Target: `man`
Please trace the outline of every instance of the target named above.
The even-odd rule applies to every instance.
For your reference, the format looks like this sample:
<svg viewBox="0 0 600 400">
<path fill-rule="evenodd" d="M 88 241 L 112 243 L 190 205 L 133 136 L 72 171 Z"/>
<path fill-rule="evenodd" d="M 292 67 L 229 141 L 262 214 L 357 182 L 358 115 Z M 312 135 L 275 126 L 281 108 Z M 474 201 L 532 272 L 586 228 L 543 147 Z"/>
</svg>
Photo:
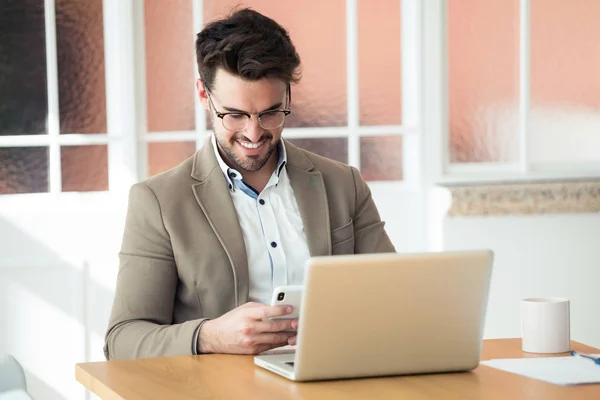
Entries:
<svg viewBox="0 0 600 400">
<path fill-rule="evenodd" d="M 310 256 L 396 251 L 385 231 L 367 185 L 356 169 L 303 150 L 281 139 L 285 118 L 291 110 L 291 83 L 297 83 L 300 59 L 286 31 L 274 21 L 252 10 L 242 8 L 225 19 L 210 24 L 197 35 L 196 50 L 200 78 L 197 82 L 198 96 L 211 117 L 214 133 L 194 156 L 174 169 L 132 186 L 120 258 L 120 267 L 113 309 L 106 336 L 105 354 L 108 359 L 210 353 L 254 354 L 277 347 L 295 343 L 294 329 L 298 328 L 298 320 L 268 318 L 290 314 L 289 307 L 268 305 L 273 288 L 280 285 L 302 284 L 305 263 Z"/>
</svg>

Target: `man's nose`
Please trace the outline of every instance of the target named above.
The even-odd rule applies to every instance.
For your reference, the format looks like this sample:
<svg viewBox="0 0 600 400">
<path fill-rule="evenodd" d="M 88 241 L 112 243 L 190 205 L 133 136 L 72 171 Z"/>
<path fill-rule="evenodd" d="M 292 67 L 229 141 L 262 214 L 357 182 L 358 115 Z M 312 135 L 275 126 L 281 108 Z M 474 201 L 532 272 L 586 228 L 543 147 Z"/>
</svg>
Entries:
<svg viewBox="0 0 600 400">
<path fill-rule="evenodd" d="M 253 142 L 258 142 L 262 136 L 264 132 L 263 128 L 261 127 L 257 116 L 253 115 L 248 122 L 248 124 L 245 130 L 245 136 Z"/>
</svg>

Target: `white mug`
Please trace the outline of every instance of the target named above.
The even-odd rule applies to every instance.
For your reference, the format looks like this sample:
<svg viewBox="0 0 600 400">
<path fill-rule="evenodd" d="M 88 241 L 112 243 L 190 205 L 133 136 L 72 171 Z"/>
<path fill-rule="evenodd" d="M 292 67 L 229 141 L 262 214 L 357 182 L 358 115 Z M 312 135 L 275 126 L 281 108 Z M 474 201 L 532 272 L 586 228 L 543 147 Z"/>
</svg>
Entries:
<svg viewBox="0 0 600 400">
<path fill-rule="evenodd" d="M 535 353 L 561 353 L 570 351 L 570 303 L 568 299 L 552 297 L 540 298 L 526 298 L 521 301 L 521 309 L 522 350 L 526 352 Z"/>
</svg>

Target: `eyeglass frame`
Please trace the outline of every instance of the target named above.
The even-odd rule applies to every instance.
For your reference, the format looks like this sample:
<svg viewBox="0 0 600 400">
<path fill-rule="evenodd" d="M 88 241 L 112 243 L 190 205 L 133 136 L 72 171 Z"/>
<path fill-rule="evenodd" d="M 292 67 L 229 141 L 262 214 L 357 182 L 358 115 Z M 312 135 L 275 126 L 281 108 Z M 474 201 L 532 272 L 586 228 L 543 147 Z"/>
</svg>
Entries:
<svg viewBox="0 0 600 400">
<path fill-rule="evenodd" d="M 231 112 L 219 112 L 216 108 L 212 99 L 208 86 L 204 82 L 204 87 L 208 97 L 210 104 L 215 112 L 216 116 L 221 119 L 223 127 L 227 130 L 234 132 L 238 132 L 242 131 L 246 129 L 252 116 L 256 116 L 260 126 L 264 129 L 276 129 L 282 126 L 285 122 L 285 118 L 292 112 L 290 107 L 291 101 L 291 88 L 290 84 L 287 85 L 288 109 L 275 109 L 267 110 L 257 114 L 253 114 L 246 112 L 241 111 Z M 264 128 L 260 119 L 260 116 L 271 112 L 281 112 L 284 114 L 284 118 L 282 124 L 276 127 L 270 128 Z M 231 114 L 236 115 L 244 115 L 248 117 L 248 121 L 245 127 L 241 129 L 237 130 L 233 130 L 226 127 L 224 121 L 224 117 Z"/>
</svg>

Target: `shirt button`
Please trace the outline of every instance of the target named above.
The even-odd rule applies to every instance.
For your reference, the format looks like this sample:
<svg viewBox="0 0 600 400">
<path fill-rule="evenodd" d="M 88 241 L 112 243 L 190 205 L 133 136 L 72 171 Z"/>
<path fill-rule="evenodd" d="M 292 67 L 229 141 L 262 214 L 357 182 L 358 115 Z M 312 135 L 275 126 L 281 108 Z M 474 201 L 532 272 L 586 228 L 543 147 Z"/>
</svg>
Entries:
<svg viewBox="0 0 600 400">
<path fill-rule="evenodd" d="M 237 176 L 236 173 L 232 172 L 230 173 L 230 177 L 235 178 Z"/>
<path fill-rule="evenodd" d="M 264 205 L 265 203 L 266 202 L 262 199 L 260 199 L 259 202 L 259 204 Z"/>
<path fill-rule="evenodd" d="M 275 242 L 271 242 L 271 246 L 274 248 L 278 247 L 277 246 L 277 243 Z"/>
<path fill-rule="evenodd" d="M 232 189 L 232 185 L 230 183 L 229 185 L 229 189 Z"/>
</svg>

